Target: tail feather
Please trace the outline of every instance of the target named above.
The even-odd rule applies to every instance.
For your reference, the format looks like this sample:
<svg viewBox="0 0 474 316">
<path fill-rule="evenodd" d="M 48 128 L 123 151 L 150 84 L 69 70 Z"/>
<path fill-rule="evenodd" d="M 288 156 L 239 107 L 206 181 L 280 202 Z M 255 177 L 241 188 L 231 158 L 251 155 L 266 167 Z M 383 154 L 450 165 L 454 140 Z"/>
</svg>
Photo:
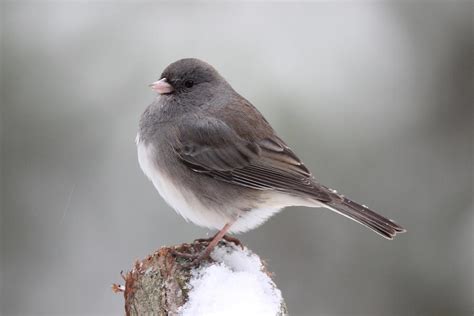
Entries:
<svg viewBox="0 0 474 316">
<path fill-rule="evenodd" d="M 338 195 L 339 199 L 335 199 L 325 203 L 327 207 L 338 213 L 347 217 L 371 229 L 382 236 L 390 240 L 399 233 L 407 232 L 406 230 L 393 221 L 382 216 L 364 206 L 344 197 Z"/>
</svg>

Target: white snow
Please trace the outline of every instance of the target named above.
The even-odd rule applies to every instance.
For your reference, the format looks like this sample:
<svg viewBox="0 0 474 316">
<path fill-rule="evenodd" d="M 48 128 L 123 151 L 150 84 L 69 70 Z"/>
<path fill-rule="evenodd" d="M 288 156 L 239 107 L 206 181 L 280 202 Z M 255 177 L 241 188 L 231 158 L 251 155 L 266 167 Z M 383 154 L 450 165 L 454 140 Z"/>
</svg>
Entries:
<svg viewBox="0 0 474 316">
<path fill-rule="evenodd" d="M 193 276 L 190 281 L 189 301 L 181 308 L 181 316 L 196 316 L 203 315 L 210 316 L 253 315 L 264 316 L 269 315 L 273 316 L 279 313 L 282 300 L 281 293 L 269 276 L 264 272 L 262 263 L 258 256 L 250 252 L 246 247 L 243 251 L 240 247 L 232 245 L 216 247 L 210 256 L 217 262 L 192 271 Z"/>
</svg>

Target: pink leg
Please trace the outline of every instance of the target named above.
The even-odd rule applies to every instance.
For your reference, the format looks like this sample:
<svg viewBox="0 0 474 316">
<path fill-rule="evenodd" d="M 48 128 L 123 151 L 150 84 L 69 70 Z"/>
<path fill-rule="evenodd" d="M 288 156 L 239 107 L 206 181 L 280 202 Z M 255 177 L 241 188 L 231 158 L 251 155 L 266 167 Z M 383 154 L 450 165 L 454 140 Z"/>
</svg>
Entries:
<svg viewBox="0 0 474 316">
<path fill-rule="evenodd" d="M 205 258 L 207 258 L 215 247 L 223 237 L 224 237 L 231 226 L 233 222 L 230 222 L 225 225 L 214 237 L 211 241 L 206 248 L 196 260 L 200 261 Z"/>
<path fill-rule="evenodd" d="M 201 253 L 196 256 L 195 254 L 191 254 L 183 253 L 177 251 L 173 251 L 173 253 L 177 256 L 178 256 L 190 259 L 195 259 L 187 266 L 193 266 L 199 264 L 202 260 L 207 258 L 215 247 L 219 242 L 219 241 L 223 239 L 227 232 L 230 228 L 234 221 L 228 223 L 214 236 L 205 249 Z"/>
</svg>

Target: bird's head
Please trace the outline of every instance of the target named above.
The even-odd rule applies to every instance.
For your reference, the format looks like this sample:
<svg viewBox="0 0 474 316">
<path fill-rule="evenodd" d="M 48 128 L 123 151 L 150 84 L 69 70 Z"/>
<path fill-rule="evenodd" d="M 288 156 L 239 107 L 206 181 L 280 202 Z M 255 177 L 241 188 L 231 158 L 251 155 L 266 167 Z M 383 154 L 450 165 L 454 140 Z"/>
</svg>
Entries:
<svg viewBox="0 0 474 316">
<path fill-rule="evenodd" d="M 218 84 L 225 81 L 212 66 L 198 59 L 192 58 L 185 58 L 177 61 L 169 65 L 162 73 L 159 80 L 151 84 L 150 87 L 155 91 L 162 95 L 184 95 L 201 94 L 211 88 L 220 85 Z"/>
</svg>

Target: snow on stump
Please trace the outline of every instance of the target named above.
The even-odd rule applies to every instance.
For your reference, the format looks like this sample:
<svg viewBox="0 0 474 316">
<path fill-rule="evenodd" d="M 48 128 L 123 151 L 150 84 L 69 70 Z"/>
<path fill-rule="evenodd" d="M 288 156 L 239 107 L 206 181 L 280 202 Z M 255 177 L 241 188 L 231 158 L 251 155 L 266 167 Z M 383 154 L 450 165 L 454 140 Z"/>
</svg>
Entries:
<svg viewBox="0 0 474 316">
<path fill-rule="evenodd" d="M 195 316 L 204 315 L 208 316 L 245 315 L 271 316 L 288 314 L 286 306 L 280 291 L 276 286 L 266 268 L 265 264 L 258 256 L 247 249 L 226 241 L 221 241 L 211 254 L 210 258 L 201 262 L 198 266 L 191 268 L 186 267 L 189 259 L 174 256 L 172 250 L 191 254 L 202 251 L 207 245 L 209 241 L 195 241 L 194 243 L 162 248 L 141 261 L 137 261 L 132 270 L 124 275 L 125 286 L 113 285 L 115 291 L 124 292 L 126 315 L 168 315 Z"/>
</svg>

